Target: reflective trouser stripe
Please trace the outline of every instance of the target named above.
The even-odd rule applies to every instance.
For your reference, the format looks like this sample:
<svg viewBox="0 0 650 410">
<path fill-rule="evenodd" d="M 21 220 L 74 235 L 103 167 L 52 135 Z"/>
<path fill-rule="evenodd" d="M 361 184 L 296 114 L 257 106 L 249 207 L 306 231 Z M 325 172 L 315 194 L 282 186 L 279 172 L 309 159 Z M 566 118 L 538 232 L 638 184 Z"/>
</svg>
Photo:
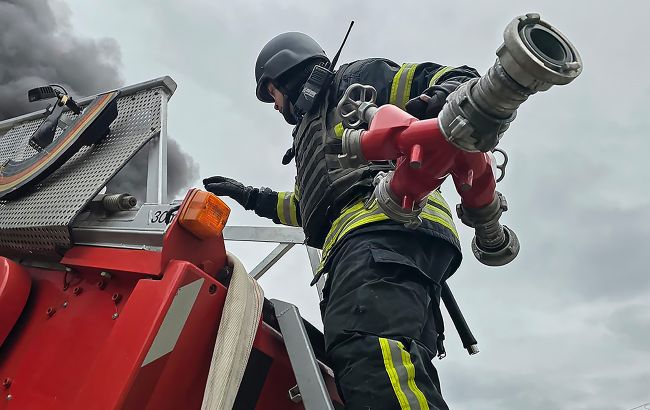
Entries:
<svg viewBox="0 0 650 410">
<path fill-rule="evenodd" d="M 280 222 L 285 225 L 298 226 L 297 215 L 297 211 L 295 203 L 295 195 L 290 192 L 278 192 L 277 212 L 278 218 Z"/>
<path fill-rule="evenodd" d="M 389 103 L 397 106 L 403 109 L 405 106 L 409 98 L 414 75 L 416 69 L 419 64 L 408 63 L 404 63 L 395 75 L 393 79 L 389 101 Z"/>
<path fill-rule="evenodd" d="M 437 81 L 446 73 L 454 69 L 453 68 L 453 67 L 446 66 L 441 68 L 432 76 L 432 77 L 429 82 L 429 87 L 433 86 L 433 85 L 437 84 Z"/>
<path fill-rule="evenodd" d="M 340 216 L 333 223 L 331 228 L 326 237 L 322 252 L 321 264 L 318 269 L 318 273 L 323 268 L 331 250 L 337 242 L 349 232 L 363 225 L 390 219 L 378 206 L 375 201 L 368 209 L 363 201 L 359 201 L 342 212 Z M 434 191 L 428 196 L 426 205 L 420 215 L 421 218 L 438 224 L 448 229 L 458 238 L 458 234 L 448 205 L 442 196 L 438 191 Z"/>
<path fill-rule="evenodd" d="M 411 360 L 410 355 L 404 348 L 403 343 L 385 338 L 379 338 L 384 365 L 397 399 L 400 405 L 400 409 L 405 410 L 418 409 L 425 410 L 429 409 L 427 401 L 423 393 L 417 386 L 415 382 L 415 368 Z"/>
</svg>

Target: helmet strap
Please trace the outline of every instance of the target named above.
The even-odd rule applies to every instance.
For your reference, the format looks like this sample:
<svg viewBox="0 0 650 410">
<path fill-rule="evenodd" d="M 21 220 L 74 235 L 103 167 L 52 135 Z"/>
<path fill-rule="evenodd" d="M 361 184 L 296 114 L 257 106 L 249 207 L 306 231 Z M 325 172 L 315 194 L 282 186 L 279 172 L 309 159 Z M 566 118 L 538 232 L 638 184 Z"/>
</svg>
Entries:
<svg viewBox="0 0 650 410">
<path fill-rule="evenodd" d="M 282 114 L 286 122 L 291 125 L 295 125 L 298 123 L 298 119 L 295 114 L 292 102 L 287 94 L 283 94 L 283 101 Z"/>
</svg>

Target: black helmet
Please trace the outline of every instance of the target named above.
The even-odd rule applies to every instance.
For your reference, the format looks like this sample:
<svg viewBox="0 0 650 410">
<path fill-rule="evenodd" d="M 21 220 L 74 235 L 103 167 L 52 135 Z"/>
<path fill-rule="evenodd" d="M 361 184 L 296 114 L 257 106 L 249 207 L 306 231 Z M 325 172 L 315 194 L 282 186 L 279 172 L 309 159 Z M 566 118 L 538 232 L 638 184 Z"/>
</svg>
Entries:
<svg viewBox="0 0 650 410">
<path fill-rule="evenodd" d="M 257 59 L 255 69 L 255 75 L 257 84 L 256 93 L 258 99 L 263 102 L 273 102 L 273 99 L 267 91 L 266 84 L 269 80 L 277 81 L 280 76 L 295 67 L 311 60 L 329 61 L 324 51 L 316 41 L 304 33 L 296 32 L 288 32 L 279 35 L 270 40 L 262 49 Z"/>
</svg>

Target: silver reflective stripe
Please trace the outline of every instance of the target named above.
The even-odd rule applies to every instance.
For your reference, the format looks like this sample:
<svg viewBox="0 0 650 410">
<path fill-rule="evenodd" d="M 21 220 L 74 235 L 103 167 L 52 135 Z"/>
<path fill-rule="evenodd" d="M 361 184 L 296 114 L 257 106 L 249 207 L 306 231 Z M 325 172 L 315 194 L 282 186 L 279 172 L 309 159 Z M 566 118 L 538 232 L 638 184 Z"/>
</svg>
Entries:
<svg viewBox="0 0 650 410">
<path fill-rule="evenodd" d="M 390 103 L 399 107 L 404 108 L 409 96 L 414 73 L 417 66 L 417 64 L 409 63 L 404 63 L 393 79 L 393 83 L 391 90 Z"/>
<path fill-rule="evenodd" d="M 416 396 L 409 386 L 409 379 L 407 369 L 404 364 L 402 358 L 402 353 L 396 341 L 388 339 L 388 343 L 392 360 L 397 376 L 398 381 L 401 389 L 404 394 L 411 409 L 420 409 L 420 406 Z"/>
<path fill-rule="evenodd" d="M 178 291 L 169 308 L 154 340 L 142 364 L 143 367 L 161 357 L 172 351 L 188 318 L 203 283 L 205 279 L 201 278 L 178 289 Z"/>
<path fill-rule="evenodd" d="M 294 221 L 292 221 L 291 214 L 291 210 L 292 194 L 288 194 L 290 195 L 285 195 L 283 202 L 284 216 L 286 220 L 281 222 L 288 225 L 295 225 Z"/>
</svg>

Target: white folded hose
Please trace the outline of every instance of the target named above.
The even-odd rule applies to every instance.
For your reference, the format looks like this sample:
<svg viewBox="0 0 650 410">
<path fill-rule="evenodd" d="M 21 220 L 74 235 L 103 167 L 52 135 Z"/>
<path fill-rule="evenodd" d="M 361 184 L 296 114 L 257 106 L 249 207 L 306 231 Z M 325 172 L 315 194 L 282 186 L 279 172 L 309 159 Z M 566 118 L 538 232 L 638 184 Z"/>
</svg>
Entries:
<svg viewBox="0 0 650 410">
<path fill-rule="evenodd" d="M 264 298 L 263 291 L 257 282 L 246 271 L 243 265 L 234 255 L 227 253 L 228 264 L 234 267 L 224 306 L 216 340 L 203 399 L 202 410 L 217 410 L 232 409 L 240 385 L 245 371 L 260 320 Z"/>
</svg>

